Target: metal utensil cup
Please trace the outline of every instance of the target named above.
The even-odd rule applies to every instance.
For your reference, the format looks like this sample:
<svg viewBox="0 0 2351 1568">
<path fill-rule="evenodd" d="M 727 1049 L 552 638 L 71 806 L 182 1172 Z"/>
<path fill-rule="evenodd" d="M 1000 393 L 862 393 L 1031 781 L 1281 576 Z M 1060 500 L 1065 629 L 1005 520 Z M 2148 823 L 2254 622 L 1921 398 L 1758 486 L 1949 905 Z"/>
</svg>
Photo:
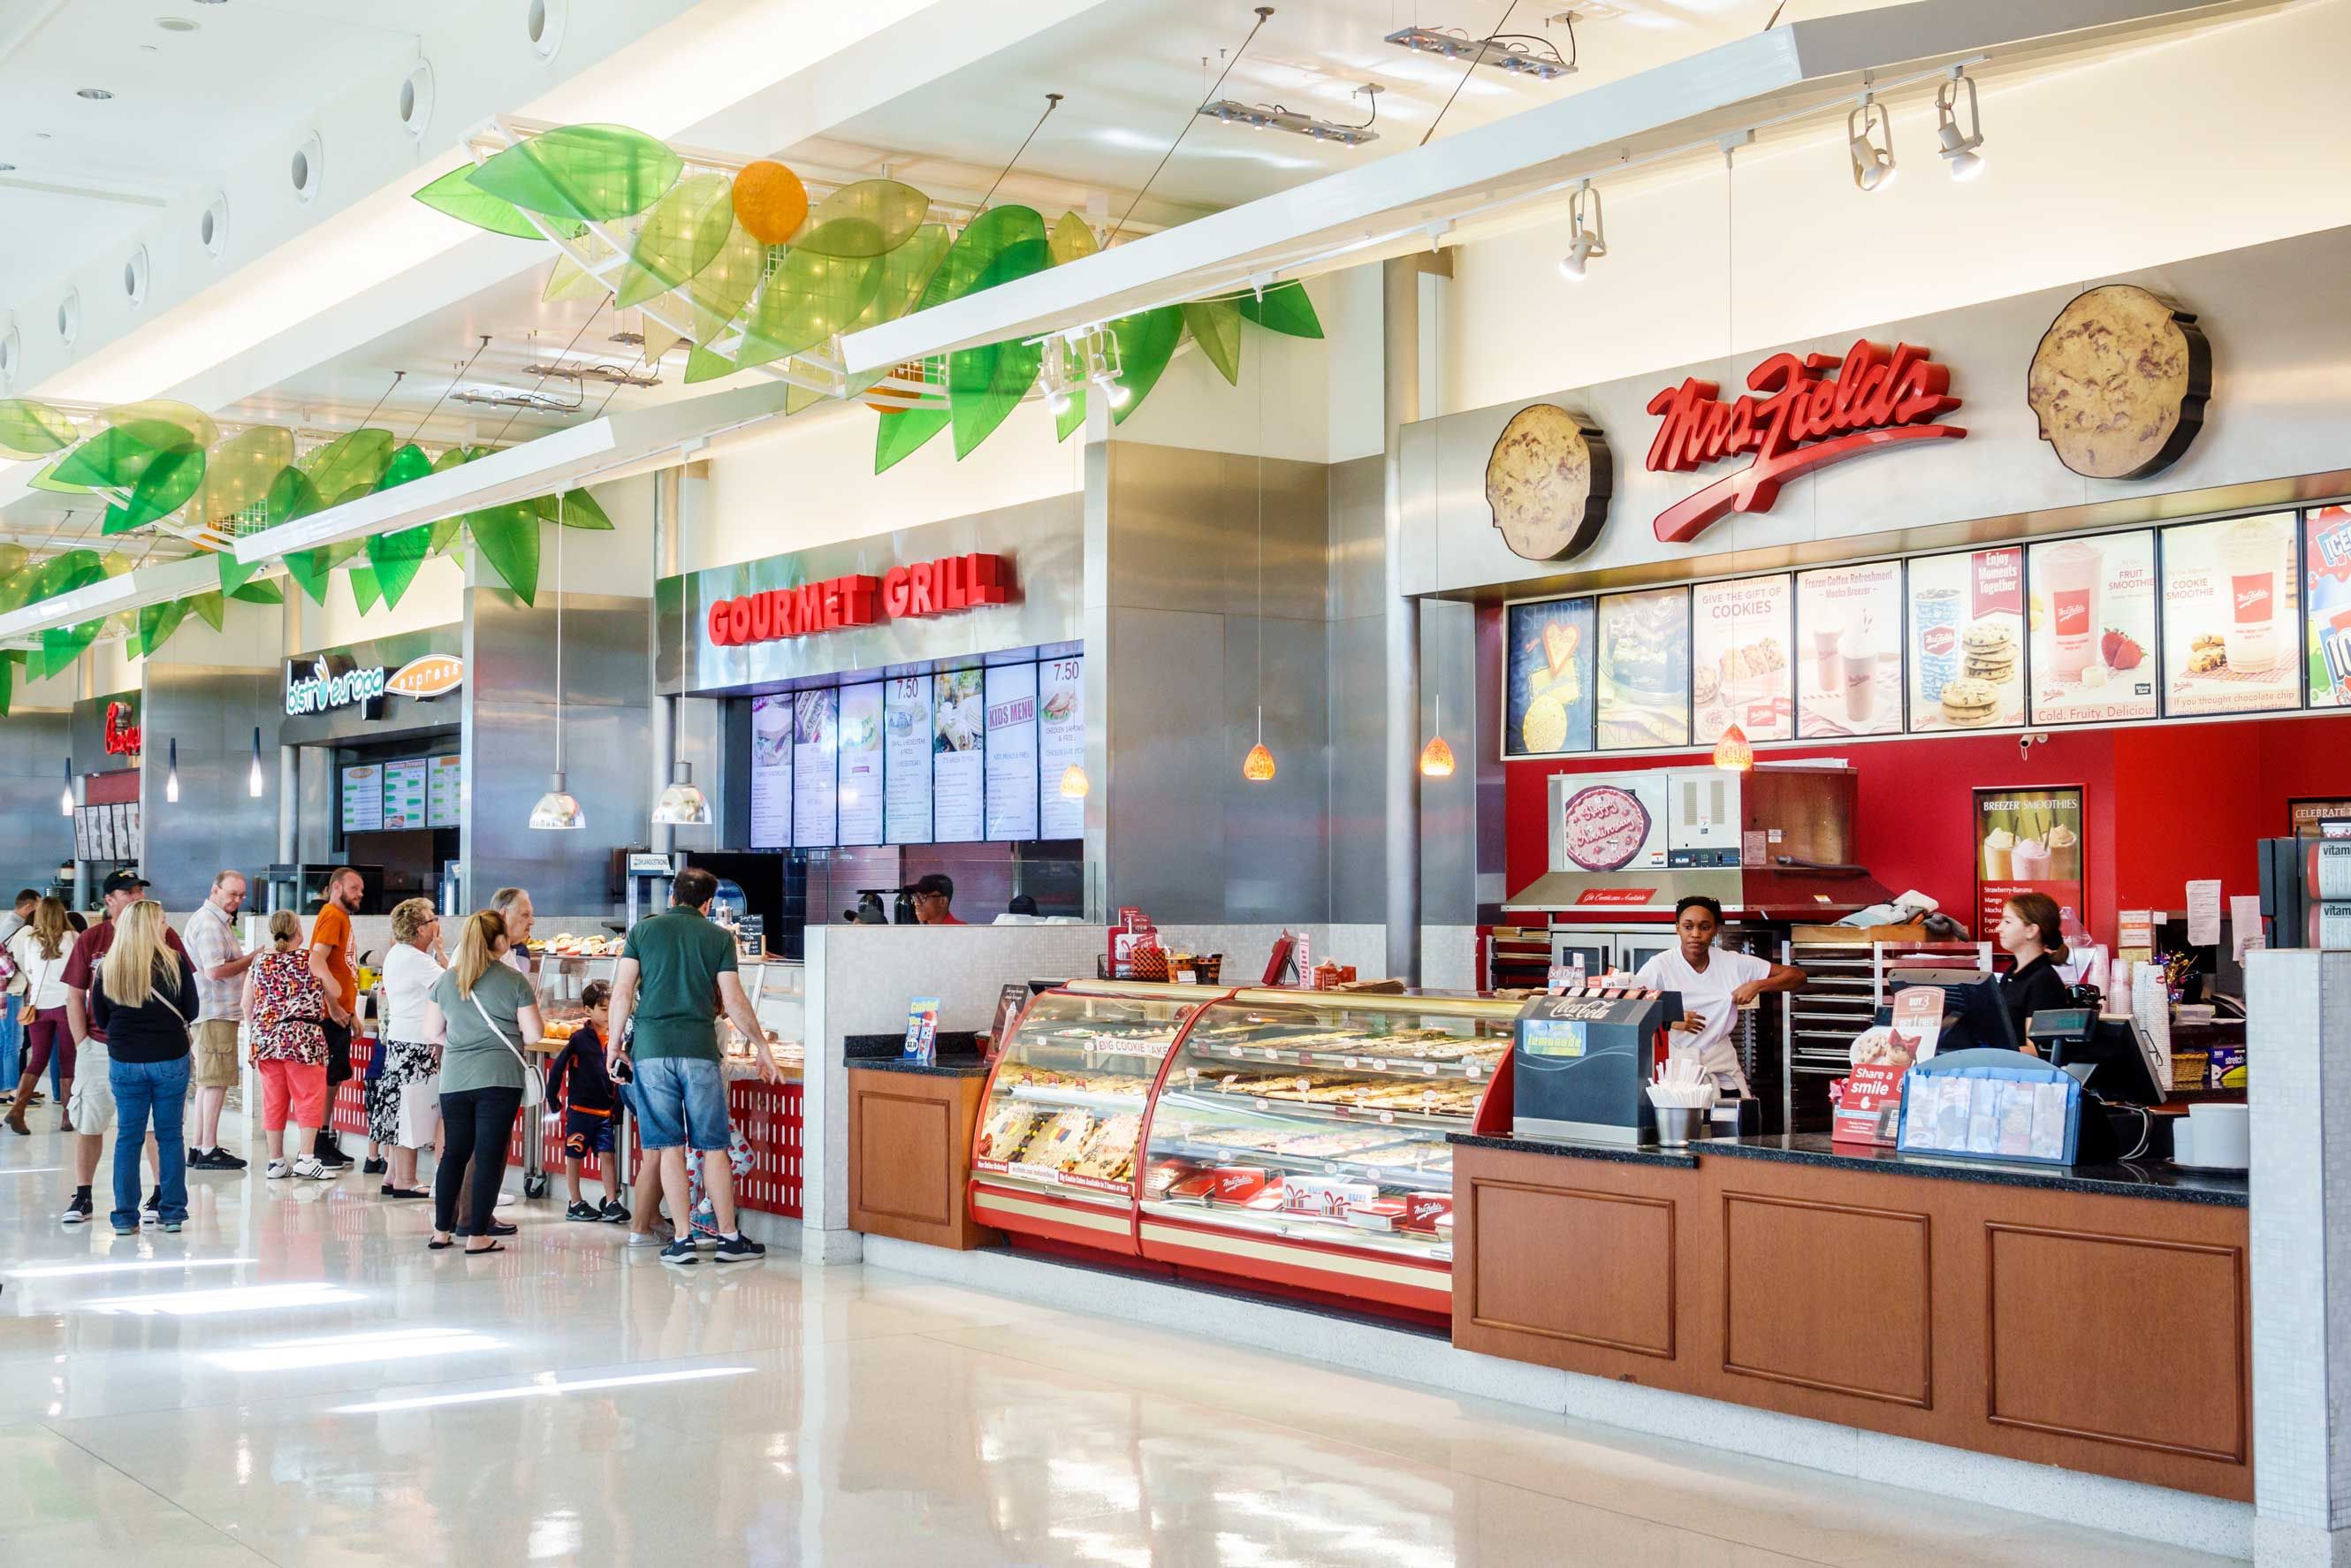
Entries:
<svg viewBox="0 0 2351 1568">
<path fill-rule="evenodd" d="M 1654 1107 L 1659 1146 L 1669 1148 L 1684 1147 L 1695 1140 L 1708 1136 L 1708 1110 L 1697 1107 Z"/>
</svg>

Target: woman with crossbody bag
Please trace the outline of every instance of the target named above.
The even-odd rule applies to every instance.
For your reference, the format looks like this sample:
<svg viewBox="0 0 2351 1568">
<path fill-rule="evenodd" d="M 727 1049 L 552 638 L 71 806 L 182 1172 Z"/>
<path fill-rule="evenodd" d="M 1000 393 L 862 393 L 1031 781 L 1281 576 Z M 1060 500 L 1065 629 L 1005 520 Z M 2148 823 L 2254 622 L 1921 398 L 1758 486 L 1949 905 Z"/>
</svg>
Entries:
<svg viewBox="0 0 2351 1568">
<path fill-rule="evenodd" d="M 497 1238 L 514 1234 L 516 1227 L 495 1219 L 495 1207 L 516 1118 L 524 1104 L 537 1105 L 544 1097 L 543 1083 L 527 1054 L 525 1042 L 541 1038 L 544 1021 L 528 979 L 501 962 L 510 945 L 505 920 L 494 911 L 481 911 L 466 918 L 451 967 L 432 985 L 431 997 L 442 1014 L 444 1032 L 441 1063 L 442 1150 L 434 1182 L 434 1228 L 429 1249 L 447 1249 L 461 1219 L 466 1228 L 468 1257 L 503 1249 Z M 470 1162 L 473 1171 L 467 1214 L 458 1215 L 457 1197 Z"/>
<path fill-rule="evenodd" d="M 65 1104 L 74 1073 L 76 1051 L 68 1020 L 68 991 L 62 979 L 73 947 L 73 935 L 63 903 L 52 896 L 39 901 L 32 919 L 9 938 L 8 948 L 26 987 L 24 1002 L 27 1011 L 26 1047 L 13 1103 L 5 1114 L 5 1125 L 20 1135 L 30 1134 L 24 1115 L 41 1077 L 55 1057 L 65 1091 L 59 1097 L 60 1108 Z"/>
<path fill-rule="evenodd" d="M 107 1039 L 110 1082 L 118 1114 L 110 1221 L 116 1235 L 135 1234 L 140 1218 L 140 1157 L 151 1120 L 159 1147 L 158 1222 L 164 1232 L 178 1232 L 187 1218 L 184 1115 L 190 1076 L 190 1021 L 200 1009 L 193 969 L 167 942 L 162 906 L 143 898 L 117 915 L 117 935 L 93 978 L 90 998 L 93 1023 Z"/>
</svg>

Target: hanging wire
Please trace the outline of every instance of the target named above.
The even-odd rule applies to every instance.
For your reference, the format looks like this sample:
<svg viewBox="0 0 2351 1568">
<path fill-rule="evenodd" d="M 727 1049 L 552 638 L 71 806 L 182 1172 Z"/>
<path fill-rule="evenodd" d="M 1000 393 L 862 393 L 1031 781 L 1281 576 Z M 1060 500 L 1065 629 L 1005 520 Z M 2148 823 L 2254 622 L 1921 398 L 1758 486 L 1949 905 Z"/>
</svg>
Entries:
<svg viewBox="0 0 2351 1568">
<path fill-rule="evenodd" d="M 541 375 L 531 390 L 535 392 L 544 385 L 577 345 L 587 329 L 598 318 L 606 305 L 611 302 L 611 297 L 608 295 L 600 299 L 595 308 L 582 324 L 547 373 Z M 491 444 L 500 442 L 524 408 L 518 405 L 496 436 L 492 437 Z"/>
<path fill-rule="evenodd" d="M 405 371 L 394 371 L 392 382 L 360 423 L 360 427 L 365 428 L 404 378 Z"/>
<path fill-rule="evenodd" d="M 1187 117 L 1178 133 L 1104 241 L 1105 248 L 1115 240 L 1185 137 L 1199 118 L 1198 109 L 1212 101 L 1235 66 L 1274 12 L 1272 5 L 1259 5 L 1254 9 L 1257 20 L 1238 47 L 1233 51 L 1212 86 Z"/>
<path fill-rule="evenodd" d="M 556 643 L 556 687 L 557 707 L 556 772 L 559 775 L 566 771 L 565 734 L 565 692 L 563 677 L 564 641 L 564 573 L 565 535 L 569 532 L 565 518 L 565 493 L 559 492 L 558 497 Z"/>
<path fill-rule="evenodd" d="M 983 212 L 999 186 L 1048 119 L 1065 96 L 1059 92 L 1048 92 L 1046 109 L 972 212 L 974 220 Z"/>
<path fill-rule="evenodd" d="M 1470 59 L 1455 87 L 1417 145 L 1426 146 L 1481 59 L 1483 52 L 1482 47 Z M 1518 0 L 1510 0 L 1492 36 L 1499 35 L 1506 28 L 1516 7 Z"/>
<path fill-rule="evenodd" d="M 412 444 L 421 436 L 425 425 L 466 374 L 492 340 L 489 335 L 480 335 L 478 345 L 473 355 L 458 368 L 449 385 L 418 423 L 409 440 Z"/>
</svg>

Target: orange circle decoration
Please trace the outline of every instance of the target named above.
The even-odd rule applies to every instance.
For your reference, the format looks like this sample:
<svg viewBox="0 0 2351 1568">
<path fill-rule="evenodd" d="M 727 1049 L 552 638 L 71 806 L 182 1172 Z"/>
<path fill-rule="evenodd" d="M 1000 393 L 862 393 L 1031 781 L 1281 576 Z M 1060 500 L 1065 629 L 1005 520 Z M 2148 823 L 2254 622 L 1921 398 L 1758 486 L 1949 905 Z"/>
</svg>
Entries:
<svg viewBox="0 0 2351 1568">
<path fill-rule="evenodd" d="M 804 183 L 790 170 L 778 162 L 763 160 L 747 164 L 735 178 L 732 190 L 733 207 L 738 223 L 755 241 L 770 246 L 786 244 L 804 223 L 810 207 Z"/>
</svg>

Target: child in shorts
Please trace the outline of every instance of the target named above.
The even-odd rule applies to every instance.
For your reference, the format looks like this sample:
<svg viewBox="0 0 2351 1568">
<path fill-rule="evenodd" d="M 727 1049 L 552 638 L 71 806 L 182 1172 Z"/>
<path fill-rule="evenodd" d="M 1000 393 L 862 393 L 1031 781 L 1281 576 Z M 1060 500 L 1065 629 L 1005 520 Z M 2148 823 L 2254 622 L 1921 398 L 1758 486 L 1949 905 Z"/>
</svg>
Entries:
<svg viewBox="0 0 2351 1568">
<path fill-rule="evenodd" d="M 548 1122 L 561 1118 L 569 1201 L 566 1217 L 570 1221 L 624 1224 L 630 1217 L 627 1208 L 618 1202 L 612 1168 L 618 1096 L 608 1072 L 603 1037 L 609 1026 L 610 985 L 601 980 L 589 983 L 580 995 L 589 1018 L 572 1036 L 549 1070 L 547 1085 Z M 591 1204 L 583 1197 L 583 1166 L 591 1154 L 605 1160 L 605 1196 L 600 1204 Z"/>
</svg>

